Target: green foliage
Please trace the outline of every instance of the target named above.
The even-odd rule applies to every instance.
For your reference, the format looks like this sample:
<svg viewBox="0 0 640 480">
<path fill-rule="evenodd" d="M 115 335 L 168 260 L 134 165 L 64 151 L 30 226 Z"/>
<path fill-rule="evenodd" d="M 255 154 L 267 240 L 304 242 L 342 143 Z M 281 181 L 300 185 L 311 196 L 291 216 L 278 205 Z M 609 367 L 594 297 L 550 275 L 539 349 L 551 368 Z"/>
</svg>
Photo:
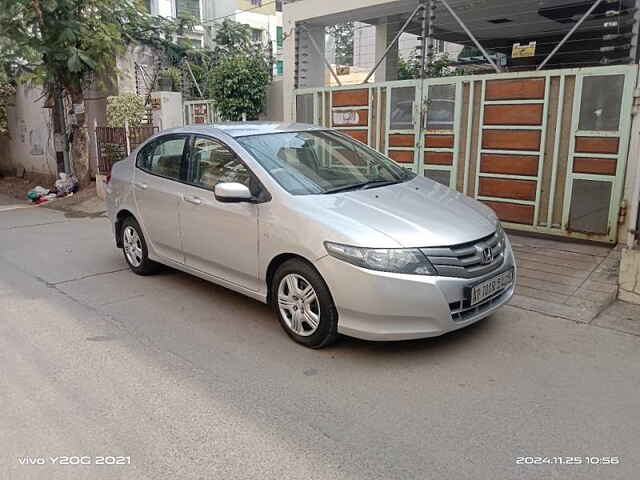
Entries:
<svg viewBox="0 0 640 480">
<path fill-rule="evenodd" d="M 166 68 L 159 73 L 160 88 L 162 89 L 163 82 L 168 84 L 169 91 L 181 91 L 182 87 L 182 71 L 180 68 L 173 66 Z"/>
<path fill-rule="evenodd" d="M 124 127 L 127 120 L 130 127 L 134 127 L 139 126 L 143 121 L 146 113 L 144 97 L 134 94 L 122 94 L 124 95 L 109 97 L 107 101 L 107 115 L 108 125 L 112 127 Z"/>
<path fill-rule="evenodd" d="M 0 74 L 0 135 L 8 134 L 8 115 L 7 108 L 9 99 L 14 95 L 15 89 L 13 85 L 6 80 L 3 80 Z"/>
<path fill-rule="evenodd" d="M 206 80 L 200 84 L 205 91 L 207 97 L 215 100 L 217 109 L 223 119 L 228 120 L 241 120 L 243 112 L 249 120 L 256 119 L 265 106 L 266 92 L 271 80 L 270 71 L 270 63 L 261 48 L 251 42 L 251 35 L 250 28 L 227 19 L 218 28 L 215 38 L 215 46 L 210 56 L 199 57 L 202 59 L 200 74 Z"/>
<path fill-rule="evenodd" d="M 210 94 L 208 91 L 208 87 L 212 75 L 212 71 L 216 63 L 216 58 L 213 50 L 201 48 L 186 50 L 184 60 L 188 62 L 195 78 L 202 92 L 204 98 L 210 98 Z M 200 98 L 200 94 L 192 81 L 188 83 L 190 89 L 182 92 L 189 98 Z M 187 77 L 191 81 L 189 73 Z"/>
<path fill-rule="evenodd" d="M 4 2 L 0 12 L 0 29 L 6 42 L 14 53 L 8 60 L 23 72 L 28 72 L 31 77 L 39 81 L 50 90 L 63 88 L 73 96 L 81 98 L 83 82 L 90 73 L 112 73 L 115 68 L 115 60 L 129 42 L 138 42 L 163 50 L 166 58 L 179 57 L 183 52 L 184 48 L 168 40 L 192 27 L 188 20 L 173 21 L 149 15 L 140 0 L 13 0 Z"/>
<path fill-rule="evenodd" d="M 426 78 L 434 78 L 463 75 L 463 69 L 451 67 L 451 61 L 447 53 L 444 53 L 436 57 L 432 64 L 426 66 Z M 401 80 L 420 78 L 421 63 L 413 51 L 408 60 L 406 60 L 400 56 L 398 60 L 398 79 Z"/>
<path fill-rule="evenodd" d="M 344 24 L 327 27 L 327 33 L 332 36 L 335 42 L 335 63 L 338 65 L 353 65 L 353 46 L 354 26 L 352 22 L 349 22 Z"/>
<path fill-rule="evenodd" d="M 216 29 L 216 33 L 214 39 L 215 46 L 213 52 L 216 58 L 221 59 L 226 56 L 241 53 L 251 54 L 259 51 L 259 47 L 254 44 L 251 39 L 251 28 L 247 25 L 239 23 L 229 19 L 225 19 Z"/>
<path fill-rule="evenodd" d="M 228 120 L 242 120 L 242 113 L 246 114 L 248 120 L 258 119 L 258 115 L 264 108 L 267 88 L 270 82 L 270 76 L 268 70 L 268 66 L 262 57 L 258 55 L 247 55 L 235 54 L 224 58 L 214 67 L 209 85 L 209 91 L 216 103 L 216 107 L 223 119 Z"/>
</svg>

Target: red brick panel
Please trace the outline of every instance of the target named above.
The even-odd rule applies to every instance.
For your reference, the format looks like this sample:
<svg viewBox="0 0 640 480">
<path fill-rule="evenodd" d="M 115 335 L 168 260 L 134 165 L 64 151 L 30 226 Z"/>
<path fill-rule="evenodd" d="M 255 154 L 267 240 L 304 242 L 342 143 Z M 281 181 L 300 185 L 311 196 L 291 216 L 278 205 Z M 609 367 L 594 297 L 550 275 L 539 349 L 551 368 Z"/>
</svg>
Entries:
<svg viewBox="0 0 640 480">
<path fill-rule="evenodd" d="M 521 105 L 486 105 L 484 108 L 484 125 L 542 125 L 543 104 L 523 104 Z"/>
<path fill-rule="evenodd" d="M 389 147 L 415 147 L 415 140 L 414 135 L 410 134 L 393 134 L 389 136 Z"/>
<path fill-rule="evenodd" d="M 414 152 L 410 151 L 390 150 L 388 154 L 390 158 L 399 163 L 414 163 Z"/>
<path fill-rule="evenodd" d="M 482 140 L 482 148 L 487 149 L 522 150 L 538 151 L 540 147 L 541 132 L 538 130 L 514 130 L 488 129 L 483 131 Z"/>
<path fill-rule="evenodd" d="M 425 135 L 425 146 L 431 148 L 452 148 L 454 143 L 454 135 Z"/>
<path fill-rule="evenodd" d="M 576 157 L 574 159 L 573 172 L 578 173 L 610 175 L 615 175 L 617 163 L 617 159 L 613 158 L 598 158 Z"/>
<path fill-rule="evenodd" d="M 436 165 L 452 165 L 453 161 L 453 154 L 449 152 L 425 152 L 424 158 L 425 164 Z"/>
<path fill-rule="evenodd" d="M 575 144 L 575 151 L 581 153 L 597 153 L 614 154 L 618 152 L 619 144 L 619 138 L 615 137 L 576 137 Z"/>
<path fill-rule="evenodd" d="M 524 175 L 537 176 L 538 170 L 538 157 L 530 155 L 486 154 L 482 154 L 481 159 L 481 166 L 480 171 L 484 173 L 496 173 L 516 175 Z"/>
<path fill-rule="evenodd" d="M 515 223 L 533 225 L 534 210 L 534 206 L 530 205 L 525 205 L 505 202 L 483 201 L 484 203 L 495 211 L 499 219 L 503 221 Z"/>
<path fill-rule="evenodd" d="M 528 79 L 517 79 L 491 80 L 486 82 L 485 100 L 521 100 L 544 99 L 545 78 L 530 78 Z"/>
<path fill-rule="evenodd" d="M 536 194 L 536 181 L 481 177 L 479 187 L 479 194 L 483 196 L 496 197 L 523 200 L 535 200 Z"/>
<path fill-rule="evenodd" d="M 368 134 L 367 130 L 340 130 L 338 129 L 341 133 L 349 136 L 363 143 L 367 144 L 368 142 Z"/>
<path fill-rule="evenodd" d="M 356 90 L 350 90 L 334 91 L 332 94 L 332 103 L 333 107 L 354 106 L 368 106 L 369 100 L 369 93 L 368 89 L 358 89 Z"/>
</svg>

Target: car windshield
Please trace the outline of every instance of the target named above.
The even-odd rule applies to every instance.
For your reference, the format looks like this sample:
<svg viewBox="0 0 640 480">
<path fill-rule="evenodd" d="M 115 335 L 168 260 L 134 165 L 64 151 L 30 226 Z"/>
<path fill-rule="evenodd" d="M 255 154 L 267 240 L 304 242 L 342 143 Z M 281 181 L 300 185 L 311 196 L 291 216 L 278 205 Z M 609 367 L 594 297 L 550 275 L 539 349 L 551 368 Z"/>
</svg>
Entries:
<svg viewBox="0 0 640 480">
<path fill-rule="evenodd" d="M 413 173 L 400 167 L 376 151 L 334 131 L 312 131 L 288 132 L 238 137 L 238 141 L 285 190 L 294 195 L 328 194 L 351 190 L 373 188 L 402 182 L 415 177 Z"/>
</svg>

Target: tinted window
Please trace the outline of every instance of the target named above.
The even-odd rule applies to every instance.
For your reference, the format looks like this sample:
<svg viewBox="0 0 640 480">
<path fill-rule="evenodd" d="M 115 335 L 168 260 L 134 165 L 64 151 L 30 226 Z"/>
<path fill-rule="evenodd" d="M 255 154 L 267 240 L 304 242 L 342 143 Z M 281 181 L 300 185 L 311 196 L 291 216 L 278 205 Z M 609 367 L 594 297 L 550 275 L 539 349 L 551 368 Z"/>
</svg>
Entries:
<svg viewBox="0 0 640 480">
<path fill-rule="evenodd" d="M 157 175 L 178 180 L 181 179 L 181 170 L 183 153 L 186 141 L 186 137 L 175 137 L 167 139 L 159 139 L 151 143 L 144 147 L 138 156 L 137 165 L 141 168 Z"/>
<path fill-rule="evenodd" d="M 194 185 L 212 189 L 217 183 L 226 182 L 235 182 L 250 186 L 250 174 L 247 168 L 229 148 L 218 142 L 208 138 L 196 137 L 194 141 L 189 168 L 188 181 Z"/>
</svg>

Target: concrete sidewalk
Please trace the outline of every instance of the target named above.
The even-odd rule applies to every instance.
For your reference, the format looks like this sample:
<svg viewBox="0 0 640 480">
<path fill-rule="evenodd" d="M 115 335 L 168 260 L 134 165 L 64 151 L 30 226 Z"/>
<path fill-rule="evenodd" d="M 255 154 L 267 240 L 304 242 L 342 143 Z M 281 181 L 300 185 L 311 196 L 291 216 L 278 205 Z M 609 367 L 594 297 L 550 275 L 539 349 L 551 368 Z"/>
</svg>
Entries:
<svg viewBox="0 0 640 480">
<path fill-rule="evenodd" d="M 535 237 L 530 237 L 519 234 L 510 233 L 518 268 L 518 286 L 511 305 L 521 308 L 584 323 L 590 323 L 606 310 L 616 299 L 620 253 L 619 249 L 604 245 L 582 243 Z"/>
</svg>

